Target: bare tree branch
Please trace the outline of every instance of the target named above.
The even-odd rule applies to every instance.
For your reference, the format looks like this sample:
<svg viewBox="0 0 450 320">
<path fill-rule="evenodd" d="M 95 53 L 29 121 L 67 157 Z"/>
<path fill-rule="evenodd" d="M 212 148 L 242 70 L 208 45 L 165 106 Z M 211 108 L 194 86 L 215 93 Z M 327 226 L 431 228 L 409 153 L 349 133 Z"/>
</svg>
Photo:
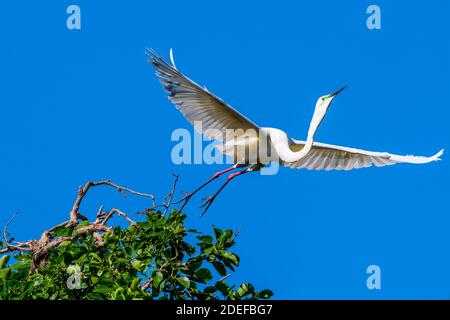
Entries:
<svg viewBox="0 0 450 320">
<path fill-rule="evenodd" d="M 145 283 L 140 286 L 141 289 L 145 291 L 146 290 L 151 287 L 151 286 L 153 282 L 153 278 L 150 278 L 150 279 L 145 282 Z"/>
<path fill-rule="evenodd" d="M 165 197 L 164 201 L 165 203 L 165 198 L 166 200 L 168 196 L 169 201 L 166 203 L 165 210 L 163 214 L 165 215 L 167 212 L 169 208 L 172 204 L 174 193 L 175 193 L 177 184 L 179 179 L 179 175 L 177 174 L 171 174 L 173 175 L 175 179 L 174 179 L 171 192 Z"/>
<path fill-rule="evenodd" d="M 225 276 L 221 277 L 218 281 L 218 282 L 223 281 L 232 275 L 230 274 L 226 274 Z"/>
<path fill-rule="evenodd" d="M 116 189 L 124 196 L 127 192 L 136 195 L 144 197 L 148 197 L 152 199 L 152 204 L 154 201 L 154 195 L 138 192 L 128 188 L 120 186 L 111 182 L 110 180 L 103 180 L 96 182 L 90 182 L 86 183 L 84 187 L 79 187 L 78 191 L 78 195 L 74 204 L 69 214 L 71 224 L 74 225 L 76 224 L 79 218 L 83 218 L 85 216 L 81 216 L 78 211 L 79 211 L 80 204 L 90 188 L 95 186 L 106 185 L 110 186 Z"/>
<path fill-rule="evenodd" d="M 132 224 L 137 222 L 134 221 L 130 218 L 123 212 L 115 208 L 113 208 L 105 217 L 101 223 L 99 224 L 104 225 L 105 225 L 108 220 L 116 213 L 120 216 L 124 217 L 128 222 Z"/>
<path fill-rule="evenodd" d="M 16 216 L 18 212 L 19 211 L 15 211 L 14 213 L 5 225 L 3 229 L 3 242 L 5 243 L 6 247 L 5 249 L 1 250 L 1 253 L 4 253 L 8 251 L 15 251 L 13 250 L 20 251 L 27 251 L 28 249 L 23 247 L 19 245 L 13 245 L 8 242 L 7 235 L 7 230 L 10 224 L 12 223 Z"/>
<path fill-rule="evenodd" d="M 103 213 L 103 205 L 101 205 L 98 210 L 96 216 L 95 224 L 96 223 L 100 223 L 102 219 Z"/>
<path fill-rule="evenodd" d="M 94 232 L 93 234 L 94 240 L 95 238 L 96 243 L 99 247 L 103 247 L 105 244 L 103 240 L 103 236 L 99 233 L 98 232 Z"/>
<path fill-rule="evenodd" d="M 165 215 L 168 211 L 171 206 L 180 202 L 181 201 L 173 202 L 173 198 L 175 194 L 177 185 L 179 179 L 179 175 L 175 174 L 171 174 L 174 178 L 174 180 L 172 186 L 171 192 L 163 197 L 163 200 L 161 204 L 156 204 L 155 200 L 153 198 L 153 206 L 144 210 L 144 211 L 136 213 L 139 214 L 145 214 L 148 212 L 153 211 L 159 208 L 164 208 L 164 210 L 163 214 Z"/>
<path fill-rule="evenodd" d="M 120 193 L 127 192 L 136 195 L 144 197 L 148 197 L 152 199 L 154 199 L 154 196 L 150 194 L 143 193 L 135 191 L 131 189 L 124 187 L 118 185 L 113 183 L 109 180 L 102 180 L 104 181 L 95 182 L 91 182 L 92 186 L 107 185 L 117 189 Z"/>
<path fill-rule="evenodd" d="M 96 214 L 95 222 L 90 222 L 88 217 L 79 212 L 80 207 L 83 200 L 91 187 L 106 185 L 116 189 L 123 195 L 127 193 L 144 197 L 150 197 L 153 207 L 144 211 L 145 213 L 160 207 L 165 208 L 164 215 L 168 212 L 169 208 L 174 204 L 173 199 L 176 189 L 179 176 L 174 174 L 174 179 L 171 192 L 165 196 L 162 204 L 157 205 L 153 195 L 139 192 L 113 183 L 109 180 L 104 180 L 96 182 L 88 182 L 83 186 L 79 186 L 76 199 L 69 213 L 69 220 L 63 222 L 43 232 L 40 239 L 23 242 L 14 241 L 13 244 L 8 242 L 7 235 L 7 230 L 10 225 L 18 213 L 16 211 L 6 224 L 3 230 L 3 238 L 6 248 L 0 249 L 0 254 L 18 251 L 29 251 L 33 256 L 32 264 L 30 272 L 35 272 L 42 264 L 46 262 L 49 252 L 52 248 L 60 246 L 65 241 L 73 241 L 79 236 L 83 236 L 88 233 L 92 233 L 96 243 L 100 247 L 104 246 L 103 236 L 107 233 L 112 232 L 112 229 L 105 224 L 116 214 L 124 218 L 131 224 L 137 223 L 126 214 L 115 207 L 108 212 L 103 210 L 103 206 L 100 206 Z M 71 228 L 73 231 L 71 236 L 55 236 L 55 231 L 61 227 Z M 149 279 L 140 287 L 145 290 L 151 286 L 153 280 Z M 88 221 L 89 223 L 77 228 L 78 220 Z"/>
</svg>

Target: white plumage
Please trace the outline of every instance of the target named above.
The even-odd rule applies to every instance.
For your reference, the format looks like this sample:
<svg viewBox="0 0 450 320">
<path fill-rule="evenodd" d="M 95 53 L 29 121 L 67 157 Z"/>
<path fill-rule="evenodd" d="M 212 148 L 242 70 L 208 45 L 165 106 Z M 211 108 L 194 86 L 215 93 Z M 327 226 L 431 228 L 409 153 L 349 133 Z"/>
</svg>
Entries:
<svg viewBox="0 0 450 320">
<path fill-rule="evenodd" d="M 263 160 L 258 157 L 257 161 L 261 166 L 271 161 L 276 161 L 285 166 L 292 168 L 297 168 L 321 170 L 348 170 L 369 167 L 373 165 L 378 167 L 400 163 L 424 164 L 433 161 L 440 160 L 443 150 L 430 157 L 406 155 L 406 156 L 392 154 L 384 152 L 376 152 L 316 142 L 313 141 L 315 133 L 322 121 L 333 99 L 343 88 L 334 93 L 320 97 L 316 104 L 315 111 L 309 129 L 308 136 L 306 141 L 295 140 L 279 129 L 260 127 L 210 92 L 185 76 L 175 67 L 171 49 L 170 55 L 172 66 L 153 50 L 149 48 L 148 53 L 150 63 L 156 68 L 156 73 L 164 87 L 165 91 L 169 94 L 169 99 L 193 126 L 196 121 L 201 122 L 203 134 L 210 138 L 220 140 L 226 140 L 225 144 L 220 150 L 226 154 L 234 156 L 236 163 L 245 164 L 250 164 L 248 157 L 236 158 L 235 150 L 236 140 L 227 140 L 227 129 L 237 130 L 242 128 L 242 132 L 251 129 L 262 135 L 270 141 L 270 159 Z M 247 147 L 260 143 L 258 138 L 245 141 Z M 222 134 L 222 138 L 212 134 L 213 130 L 219 130 Z"/>
<path fill-rule="evenodd" d="M 396 155 L 384 152 L 374 152 L 358 149 L 322 143 L 314 142 L 312 149 L 305 157 L 295 162 L 284 164 L 292 168 L 300 168 L 322 170 L 348 170 L 369 167 L 373 165 L 379 167 L 401 163 L 422 164 L 441 159 L 439 157 L 443 154 L 443 150 L 430 157 L 416 156 L 408 155 L 406 156 Z M 294 140 L 301 145 L 306 142 Z"/>
</svg>

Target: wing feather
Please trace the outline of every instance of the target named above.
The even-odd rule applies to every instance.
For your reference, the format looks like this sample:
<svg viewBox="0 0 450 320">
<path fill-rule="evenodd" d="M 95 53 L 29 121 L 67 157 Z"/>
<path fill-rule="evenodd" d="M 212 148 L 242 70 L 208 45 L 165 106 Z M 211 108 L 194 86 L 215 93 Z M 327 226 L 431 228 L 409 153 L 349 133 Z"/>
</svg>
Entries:
<svg viewBox="0 0 450 320">
<path fill-rule="evenodd" d="M 315 142 L 310 152 L 303 158 L 294 162 L 283 162 L 282 165 L 293 168 L 303 168 L 311 170 L 349 170 L 369 167 L 373 165 L 378 167 L 392 165 L 399 163 L 408 163 L 421 164 L 439 160 L 444 150 L 442 150 L 430 157 L 416 156 L 409 155 L 405 156 L 397 155 L 384 152 L 376 152 L 327 144 Z M 295 145 L 294 149 L 301 149 L 305 143 L 304 141 L 293 140 Z"/>
<path fill-rule="evenodd" d="M 152 49 L 148 49 L 149 61 L 156 71 L 156 75 L 158 76 L 169 99 L 183 115 L 193 126 L 198 120 L 202 126 L 202 131 L 207 137 L 222 140 L 225 138 L 226 130 L 231 129 L 236 130 L 241 129 L 246 130 L 251 129 L 258 130 L 258 126 L 250 120 L 241 114 L 205 88 L 203 88 L 182 74 L 175 66 L 172 59 L 173 66 L 171 65 Z M 212 133 L 212 129 L 220 130 L 222 134 L 222 139 L 220 139 Z"/>
</svg>

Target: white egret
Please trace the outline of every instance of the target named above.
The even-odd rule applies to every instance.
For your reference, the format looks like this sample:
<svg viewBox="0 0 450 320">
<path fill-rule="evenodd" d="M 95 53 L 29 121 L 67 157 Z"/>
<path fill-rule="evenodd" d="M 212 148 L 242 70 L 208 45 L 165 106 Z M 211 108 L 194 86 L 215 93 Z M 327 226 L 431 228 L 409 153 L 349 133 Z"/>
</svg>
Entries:
<svg viewBox="0 0 450 320">
<path fill-rule="evenodd" d="M 254 130 L 258 132 L 257 139 L 228 139 L 220 150 L 225 154 L 233 156 L 235 165 L 222 171 L 218 172 L 202 185 L 186 196 L 186 200 L 205 186 L 223 174 L 237 168 L 245 167 L 245 169 L 229 175 L 225 182 L 214 195 L 205 201 L 203 215 L 221 190 L 235 177 L 250 172 L 258 170 L 266 164 L 273 161 L 278 161 L 281 165 L 292 168 L 300 168 L 322 170 L 348 170 L 369 167 L 373 165 L 378 167 L 400 163 L 423 164 L 438 160 L 443 153 L 443 149 L 431 157 L 416 156 L 408 155 L 404 156 L 381 152 L 376 152 L 322 143 L 314 142 L 314 135 L 325 116 L 333 100 L 345 87 L 340 89 L 333 93 L 320 97 L 317 101 L 312 119 L 309 128 L 306 141 L 297 140 L 292 138 L 283 131 L 279 129 L 258 126 L 222 100 L 181 73 L 175 66 L 171 50 L 170 55 L 172 66 L 153 50 L 148 50 L 149 61 L 153 66 L 165 90 L 169 95 L 169 99 L 192 125 L 199 120 L 202 124 L 203 135 L 213 139 L 218 139 L 217 135 L 210 134 L 215 130 L 222 132 L 225 138 L 229 129 L 244 133 L 249 130 Z M 258 144 L 263 139 L 268 142 L 268 152 L 271 157 L 263 159 L 257 154 L 254 162 L 250 162 L 248 152 L 244 153 L 243 157 L 237 157 L 235 150 L 237 145 L 250 149 L 253 145 Z"/>
</svg>

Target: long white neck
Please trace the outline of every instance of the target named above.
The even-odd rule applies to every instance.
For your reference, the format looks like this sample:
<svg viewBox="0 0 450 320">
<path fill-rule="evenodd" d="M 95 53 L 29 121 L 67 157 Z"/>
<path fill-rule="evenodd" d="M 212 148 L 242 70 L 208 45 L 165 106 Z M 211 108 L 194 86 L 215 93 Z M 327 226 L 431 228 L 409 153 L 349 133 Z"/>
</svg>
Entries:
<svg viewBox="0 0 450 320">
<path fill-rule="evenodd" d="M 272 140 L 280 158 L 285 162 L 294 162 L 299 160 L 306 156 L 310 151 L 313 145 L 314 139 L 315 134 L 317 130 L 325 115 L 325 112 L 321 109 L 316 108 L 309 127 L 306 143 L 302 149 L 298 151 L 292 151 L 289 145 L 287 135 L 285 135 L 285 138 L 280 136 L 274 137 L 271 136 Z"/>
</svg>

